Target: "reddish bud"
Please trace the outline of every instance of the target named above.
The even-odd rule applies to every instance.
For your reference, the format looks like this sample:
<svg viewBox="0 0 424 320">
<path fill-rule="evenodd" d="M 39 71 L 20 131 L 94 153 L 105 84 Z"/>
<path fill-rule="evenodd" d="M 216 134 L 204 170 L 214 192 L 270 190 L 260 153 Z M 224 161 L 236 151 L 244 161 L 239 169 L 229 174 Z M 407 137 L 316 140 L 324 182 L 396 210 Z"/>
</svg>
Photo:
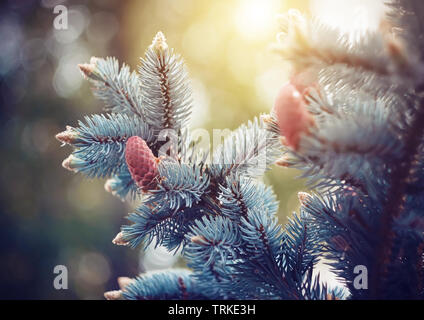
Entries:
<svg viewBox="0 0 424 320">
<path fill-rule="evenodd" d="M 206 238 L 202 236 L 197 235 L 190 238 L 191 242 L 192 242 L 199 245 L 203 246 L 208 242 Z"/>
<path fill-rule="evenodd" d="M 108 300 L 118 300 L 122 299 L 122 291 L 120 290 L 115 290 L 113 291 L 109 291 L 104 293 L 104 297 Z"/>
<path fill-rule="evenodd" d="M 284 156 L 276 160 L 275 165 L 282 167 L 285 167 L 286 168 L 290 166 L 290 162 L 288 157 Z"/>
<path fill-rule="evenodd" d="M 128 244 L 123 238 L 123 233 L 121 232 L 119 232 L 112 241 L 113 244 L 120 246 L 126 246 Z"/>
<path fill-rule="evenodd" d="M 128 277 L 120 277 L 117 279 L 118 283 L 118 284 L 121 290 L 124 290 L 126 286 L 127 287 L 130 284 L 134 282 L 135 280 Z"/>
<path fill-rule="evenodd" d="M 67 126 L 65 131 L 59 133 L 55 136 L 57 140 L 58 140 L 64 144 L 74 144 L 76 140 L 78 137 L 78 133 L 73 127 Z"/>
<path fill-rule="evenodd" d="M 113 194 L 113 187 L 114 179 L 113 178 L 106 180 L 106 181 L 104 185 L 104 187 L 105 191 Z"/>
<path fill-rule="evenodd" d="M 308 201 L 312 198 L 310 197 L 312 196 L 307 193 L 303 192 L 299 192 L 298 195 L 299 203 L 300 201 L 301 205 L 307 207 L 308 205 Z"/>
<path fill-rule="evenodd" d="M 101 80 L 101 78 L 99 78 L 98 74 L 96 71 L 97 64 L 99 60 L 99 58 L 93 57 L 90 59 L 90 63 L 78 64 L 78 66 L 84 77 L 93 79 L 94 80 Z"/>
<path fill-rule="evenodd" d="M 95 66 L 94 65 L 85 63 L 86 64 L 78 64 L 78 66 L 80 70 L 85 77 L 90 78 L 90 74 L 91 75 L 95 68 Z"/>
<path fill-rule="evenodd" d="M 80 167 L 84 166 L 84 164 L 83 160 L 80 159 L 71 154 L 69 157 L 62 161 L 62 167 L 70 171 L 77 172 L 78 172 Z"/>
</svg>

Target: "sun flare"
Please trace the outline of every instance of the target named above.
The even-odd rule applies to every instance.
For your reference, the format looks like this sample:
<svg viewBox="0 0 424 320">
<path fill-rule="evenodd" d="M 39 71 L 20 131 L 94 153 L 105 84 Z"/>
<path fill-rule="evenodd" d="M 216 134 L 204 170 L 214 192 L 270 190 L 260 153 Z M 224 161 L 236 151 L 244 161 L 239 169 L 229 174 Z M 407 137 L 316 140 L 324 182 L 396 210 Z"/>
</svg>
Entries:
<svg viewBox="0 0 424 320">
<path fill-rule="evenodd" d="M 238 32 L 244 37 L 248 39 L 256 39 L 264 36 L 267 32 L 271 32 L 274 22 L 275 13 L 278 6 L 278 2 L 274 0 L 242 0 L 238 2 L 238 6 L 236 9 L 236 17 L 235 21 Z"/>
</svg>

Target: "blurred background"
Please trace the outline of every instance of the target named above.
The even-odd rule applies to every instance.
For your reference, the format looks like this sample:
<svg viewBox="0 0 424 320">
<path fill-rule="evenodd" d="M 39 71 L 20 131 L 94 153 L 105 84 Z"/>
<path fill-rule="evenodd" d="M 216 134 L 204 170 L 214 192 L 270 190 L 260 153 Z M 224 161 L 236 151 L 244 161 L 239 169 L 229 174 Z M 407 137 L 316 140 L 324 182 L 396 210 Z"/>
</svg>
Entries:
<svg viewBox="0 0 424 320">
<path fill-rule="evenodd" d="M 182 263 L 177 256 L 169 256 L 162 250 L 150 250 L 142 254 L 136 250 L 113 246 L 111 241 L 135 204 L 125 204 L 103 190 L 104 181 L 91 181 L 62 169 L 61 162 L 72 151 L 55 140 L 54 135 L 64 130 L 66 124 L 73 125 L 86 114 L 101 113 L 102 104 L 92 96 L 89 84 L 85 82 L 77 67 L 78 63 L 88 62 L 91 56 L 114 56 L 134 69 L 158 30 L 165 32 L 169 45 L 183 56 L 191 74 L 195 104 L 192 123 L 193 128 L 220 129 L 234 129 L 255 116 L 270 110 L 279 87 L 288 79 L 289 65 L 268 50 L 278 31 L 275 19 L 276 14 L 295 8 L 305 13 L 316 15 L 325 22 L 351 32 L 377 28 L 384 9 L 382 1 L 348 0 L 127 0 L 59 1 L 55 0 L 21 1 L 7 0 L 0 4 L 0 139 L 1 145 L 0 168 L 0 299 L 102 299 L 104 291 L 117 288 L 117 276 L 135 276 L 141 271 L 159 269 Z M 280 202 L 279 222 L 284 223 L 289 215 L 298 208 L 297 191 L 305 190 L 304 181 L 296 179 L 297 171 L 274 168 L 265 178 L 267 183 L 272 184 Z M 69 272 L 68 290 L 56 290 L 53 286 L 55 265 L 66 265 Z M 68 30 L 53 29 L 54 7 L 60 3 L 68 8 Z"/>
</svg>

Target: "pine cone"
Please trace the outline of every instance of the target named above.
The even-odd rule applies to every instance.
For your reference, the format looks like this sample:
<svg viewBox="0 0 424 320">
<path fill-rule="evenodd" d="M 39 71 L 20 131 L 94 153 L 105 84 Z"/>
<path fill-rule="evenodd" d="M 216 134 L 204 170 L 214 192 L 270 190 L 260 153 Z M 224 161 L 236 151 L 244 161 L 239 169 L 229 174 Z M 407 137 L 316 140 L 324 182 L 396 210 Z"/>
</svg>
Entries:
<svg viewBox="0 0 424 320">
<path fill-rule="evenodd" d="M 155 188 L 156 184 L 156 179 L 155 179 L 158 175 L 158 169 L 157 160 L 154 156 L 152 152 L 146 143 L 143 139 L 137 136 L 132 136 L 127 140 L 126 144 L 125 157 L 127 165 L 132 177 L 135 182 L 143 191 L 147 191 Z"/>
<path fill-rule="evenodd" d="M 302 96 L 293 84 L 287 82 L 281 89 L 276 99 L 273 110 L 277 118 L 278 125 L 280 129 L 281 135 L 285 137 L 286 145 L 297 151 L 298 148 L 301 135 L 309 133 L 310 128 L 315 124 L 313 117 L 308 111 Z"/>
</svg>

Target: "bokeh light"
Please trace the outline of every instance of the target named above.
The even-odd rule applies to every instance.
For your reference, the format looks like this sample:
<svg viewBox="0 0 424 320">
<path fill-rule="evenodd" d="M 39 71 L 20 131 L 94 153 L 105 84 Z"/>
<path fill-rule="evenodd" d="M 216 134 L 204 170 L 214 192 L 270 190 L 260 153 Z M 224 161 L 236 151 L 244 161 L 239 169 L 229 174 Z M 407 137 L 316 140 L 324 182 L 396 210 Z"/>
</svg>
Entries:
<svg viewBox="0 0 424 320">
<path fill-rule="evenodd" d="M 235 19 L 237 28 L 240 34 L 248 39 L 264 37 L 272 31 L 274 24 L 275 13 L 278 8 L 278 0 L 270 0 L 266 1 L 260 0 L 239 0 L 235 9 L 236 14 Z"/>
</svg>

